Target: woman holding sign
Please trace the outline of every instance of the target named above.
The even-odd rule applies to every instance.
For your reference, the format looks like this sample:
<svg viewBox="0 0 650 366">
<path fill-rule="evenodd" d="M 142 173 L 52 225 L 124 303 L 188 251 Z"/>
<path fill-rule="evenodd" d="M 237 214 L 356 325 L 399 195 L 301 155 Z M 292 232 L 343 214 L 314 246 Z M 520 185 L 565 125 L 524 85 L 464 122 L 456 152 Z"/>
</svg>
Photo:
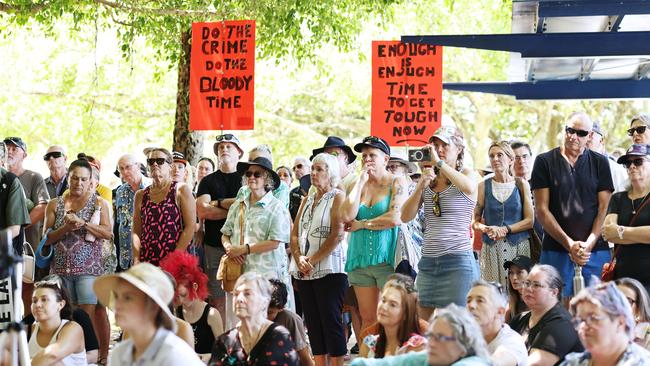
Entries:
<svg viewBox="0 0 650 366">
<path fill-rule="evenodd" d="M 397 177 L 386 170 L 390 155 L 390 149 L 384 140 L 374 136 L 368 136 L 360 143 L 354 146 L 354 150 L 362 153 L 362 161 L 363 167 L 358 180 L 343 203 L 340 212 L 341 218 L 345 225 L 345 229 L 350 233 L 345 270 L 348 274 L 349 282 L 354 287 L 362 320 L 362 330 L 376 322 L 376 312 L 380 290 L 394 271 L 395 250 L 398 233 L 398 227 L 401 223 L 400 216 L 400 209 L 406 198 L 406 190 L 407 184 L 404 177 Z"/>
<path fill-rule="evenodd" d="M 420 318 L 429 319 L 435 308 L 442 308 L 453 302 L 464 307 L 466 301 L 465 297 L 472 285 L 479 277 L 478 265 L 473 253 L 470 235 L 470 226 L 477 199 L 478 173 L 464 167 L 464 140 L 462 132 L 454 126 L 441 126 L 434 134 L 429 141 L 428 147 L 431 151 L 432 161 L 425 167 L 415 190 L 403 206 L 401 220 L 407 222 L 413 219 L 424 203 L 425 218 L 424 239 L 416 284 L 420 298 Z"/>
</svg>

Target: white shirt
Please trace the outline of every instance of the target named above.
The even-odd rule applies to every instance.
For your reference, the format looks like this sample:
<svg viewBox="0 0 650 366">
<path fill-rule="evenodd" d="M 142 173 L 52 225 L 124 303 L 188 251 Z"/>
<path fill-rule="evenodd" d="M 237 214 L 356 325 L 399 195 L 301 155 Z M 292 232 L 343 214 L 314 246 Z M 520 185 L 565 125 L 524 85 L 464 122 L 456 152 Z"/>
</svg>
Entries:
<svg viewBox="0 0 650 366">
<path fill-rule="evenodd" d="M 516 361 L 518 366 L 527 366 L 528 364 L 527 358 L 528 354 L 525 344 L 521 335 L 510 328 L 507 324 L 503 324 L 501 329 L 493 340 L 487 346 L 488 350 L 491 355 L 497 351 L 504 352 L 512 356 Z"/>
<path fill-rule="evenodd" d="M 191 347 L 184 341 L 165 328 L 159 328 L 156 332 L 153 339 L 148 347 L 137 360 L 133 360 L 133 349 L 134 345 L 132 339 L 128 339 L 117 344 L 109 356 L 109 365 L 114 366 L 176 366 L 180 365 L 187 366 L 205 366 Z"/>
</svg>

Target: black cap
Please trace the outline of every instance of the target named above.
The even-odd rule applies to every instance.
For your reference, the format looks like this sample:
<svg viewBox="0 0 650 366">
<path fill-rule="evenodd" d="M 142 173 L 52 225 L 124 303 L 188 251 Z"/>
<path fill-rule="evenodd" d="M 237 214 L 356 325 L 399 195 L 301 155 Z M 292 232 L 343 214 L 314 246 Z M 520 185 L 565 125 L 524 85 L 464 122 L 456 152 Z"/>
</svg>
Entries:
<svg viewBox="0 0 650 366">
<path fill-rule="evenodd" d="M 390 155 L 390 148 L 385 140 L 375 136 L 368 136 L 363 139 L 361 143 L 359 143 L 354 146 L 354 151 L 361 152 L 364 147 L 370 147 L 378 149 L 382 151 L 387 155 Z"/>
<path fill-rule="evenodd" d="M 340 148 L 345 151 L 348 158 L 348 163 L 352 163 L 356 158 L 356 156 L 350 147 L 345 144 L 344 140 L 339 137 L 335 136 L 328 136 L 325 143 L 322 148 L 312 149 L 312 155 L 309 160 L 313 160 L 315 156 L 321 153 L 325 152 L 325 149 L 335 147 Z"/>
<path fill-rule="evenodd" d="M 506 261 L 503 265 L 504 269 L 509 270 L 512 265 L 515 265 L 529 272 L 532 267 L 534 263 L 533 262 L 530 258 L 526 256 L 520 255 L 521 256 L 517 256 L 510 261 Z"/>
<path fill-rule="evenodd" d="M 280 185 L 281 180 L 278 174 L 273 170 L 272 163 L 267 159 L 263 157 L 256 157 L 253 161 L 247 162 L 239 162 L 237 165 L 237 171 L 239 175 L 243 176 L 250 166 L 254 165 L 256 166 L 260 166 L 271 174 L 274 181 L 274 188 L 272 189 L 277 189 Z"/>
<path fill-rule="evenodd" d="M 26 148 L 26 143 L 19 137 L 7 137 L 2 141 L 6 144 L 4 145 L 11 144 L 12 144 L 20 148 L 25 152 L 26 152 L 27 146 Z"/>
</svg>

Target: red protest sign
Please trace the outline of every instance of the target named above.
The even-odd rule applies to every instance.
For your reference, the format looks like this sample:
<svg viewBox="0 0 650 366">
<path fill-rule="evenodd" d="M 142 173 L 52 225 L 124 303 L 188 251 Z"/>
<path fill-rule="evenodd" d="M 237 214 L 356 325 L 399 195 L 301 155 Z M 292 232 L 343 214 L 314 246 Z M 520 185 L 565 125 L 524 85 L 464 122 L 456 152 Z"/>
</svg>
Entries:
<svg viewBox="0 0 650 366">
<path fill-rule="evenodd" d="M 254 77 L 255 55 L 255 20 L 243 20 L 241 21 L 206 22 L 192 23 L 192 40 L 190 74 L 190 130 L 250 130 L 254 128 Z"/>
<path fill-rule="evenodd" d="M 423 146 L 441 124 L 442 102 L 442 47 L 422 44 L 407 44 L 396 41 L 372 41 L 372 97 L 371 134 L 383 138 L 392 146 L 408 145 L 413 146 Z"/>
</svg>

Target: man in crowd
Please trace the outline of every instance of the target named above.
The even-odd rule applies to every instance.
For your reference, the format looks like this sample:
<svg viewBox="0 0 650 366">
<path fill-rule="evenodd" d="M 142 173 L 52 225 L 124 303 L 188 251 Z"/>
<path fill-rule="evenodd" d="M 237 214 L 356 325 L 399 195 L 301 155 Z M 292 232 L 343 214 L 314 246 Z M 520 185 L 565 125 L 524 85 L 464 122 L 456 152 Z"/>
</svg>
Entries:
<svg viewBox="0 0 650 366">
<path fill-rule="evenodd" d="M 532 151 L 529 145 L 522 141 L 515 141 L 511 143 L 511 147 L 515 153 L 514 172 L 515 177 L 523 178 L 528 181 L 531 179 L 531 173 Z"/>
<path fill-rule="evenodd" d="M 50 146 L 43 158 L 47 165 L 50 172 L 50 176 L 44 179 L 50 198 L 60 197 L 67 188 L 67 158 L 64 149 L 60 146 L 54 146 Z"/>
<path fill-rule="evenodd" d="M 218 158 L 218 170 L 202 178 L 197 191 L 197 212 L 199 219 L 205 220 L 205 235 L 203 240 L 205 253 L 205 271 L 208 277 L 209 301 L 221 314 L 225 314 L 225 294 L 216 276 L 221 257 L 226 253 L 221 242 L 221 230 L 226 220 L 228 210 L 242 185 L 241 177 L 237 172 L 237 164 L 243 155 L 240 140 L 232 134 L 224 134 L 216 137 L 216 141 L 214 145 L 214 151 Z"/>
<path fill-rule="evenodd" d="M 587 144 L 587 148 L 608 157 L 608 161 L 612 175 L 612 178 L 614 186 L 614 192 L 620 192 L 626 190 L 630 183 L 627 171 L 622 165 L 617 163 L 614 159 L 610 158 L 605 146 L 605 136 L 598 121 L 593 121 L 593 132 Z"/>
<path fill-rule="evenodd" d="M 494 366 L 515 366 L 527 364 L 528 353 L 522 337 L 505 323 L 505 314 L 507 310 L 507 300 L 503 292 L 503 287 L 498 283 L 490 283 L 480 280 L 475 283 L 468 293 L 466 306 L 469 312 L 473 315 L 481 329 L 491 355 L 491 359 Z"/>
<path fill-rule="evenodd" d="M 136 191 L 143 189 L 151 183 L 143 176 L 140 165 L 135 156 L 127 154 L 120 157 L 118 161 L 118 171 L 123 182 L 121 185 L 116 188 L 114 201 L 115 221 L 118 232 L 117 248 L 116 248 L 118 263 L 116 271 L 123 271 L 129 268 L 132 262 L 132 248 L 131 233 L 133 220 L 134 200 Z"/>
<path fill-rule="evenodd" d="M 22 236 L 21 234 L 22 228 L 30 224 L 30 220 L 25 197 L 21 183 L 14 174 L 5 169 L 7 154 L 7 149 L 5 143 L 0 141 L 0 230 L 9 229 L 13 240 L 14 253 L 22 253 Z"/>
<path fill-rule="evenodd" d="M 576 266 L 582 266 L 582 273 L 588 284 L 592 275 L 599 277 L 603 264 L 609 261 L 611 257 L 607 243 L 602 239 L 600 234 L 613 188 L 612 178 L 607 158 L 586 148 L 592 132 L 593 124 L 589 116 L 584 113 L 573 113 L 566 122 L 563 145 L 536 157 L 532 173 L 531 184 L 535 199 L 535 213 L 544 228 L 543 248 L 540 263 L 553 265 L 559 272 L 566 286 L 563 295 L 567 298 L 573 294 L 572 280 Z"/>
<path fill-rule="evenodd" d="M 301 178 L 305 177 L 305 176 L 310 174 L 311 170 L 311 162 L 303 157 L 297 157 L 294 162 L 293 168 L 292 169 L 295 174 L 296 179 L 299 183 L 297 187 L 293 188 L 290 192 L 290 198 L 289 209 L 291 216 L 292 220 L 294 220 L 296 216 L 300 206 L 303 197 L 307 194 L 307 190 L 304 189 L 304 185 L 301 182 Z"/>
</svg>

